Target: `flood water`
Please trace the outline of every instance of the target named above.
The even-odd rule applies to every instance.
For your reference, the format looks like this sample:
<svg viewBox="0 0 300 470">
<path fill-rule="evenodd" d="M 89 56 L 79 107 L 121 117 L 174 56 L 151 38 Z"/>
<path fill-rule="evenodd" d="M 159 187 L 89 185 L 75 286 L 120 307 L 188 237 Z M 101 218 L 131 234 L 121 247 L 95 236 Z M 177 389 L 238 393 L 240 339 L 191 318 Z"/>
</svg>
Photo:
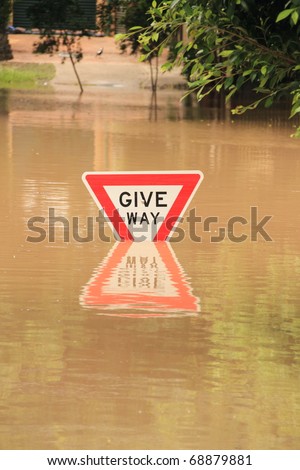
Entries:
<svg viewBox="0 0 300 470">
<path fill-rule="evenodd" d="M 281 115 L 249 116 L 239 120 L 219 119 L 216 110 L 188 108 L 179 102 L 180 92 L 159 92 L 157 120 L 149 120 L 149 94 L 148 90 L 127 94 L 124 90 L 108 89 L 84 93 L 80 101 L 73 93 L 2 93 L 0 109 L 0 149 L 1 265 L 0 304 L 1 308 L 0 359 L 0 449 L 299 449 L 300 440 L 300 142 L 290 138 L 291 127 Z M 180 241 L 143 245 L 100 240 L 96 224 L 93 241 L 83 243 L 74 239 L 73 217 L 78 217 L 79 233 L 83 238 L 88 226 L 87 217 L 97 218 L 98 209 L 81 180 L 82 172 L 101 171 L 202 170 L 205 178 L 190 206 L 203 221 L 196 224 L 197 242 L 186 220 L 182 224 L 186 236 Z M 250 219 L 251 207 L 256 207 L 258 221 L 268 214 L 273 217 L 264 227 L 272 241 L 266 241 L 258 232 L 257 241 L 251 240 Z M 247 223 L 234 225 L 234 236 L 248 235 L 240 244 L 227 237 L 218 243 L 212 240 L 233 216 L 245 217 Z M 47 222 L 51 207 L 55 215 L 69 219 L 69 231 L 63 232 L 58 222 L 51 234 Z M 38 237 L 41 233 L 29 231 L 28 219 L 41 216 L 38 226 L 44 228 L 45 240 L 29 242 L 28 237 Z M 219 218 L 204 232 L 203 220 L 212 215 Z M 106 237 L 111 235 L 109 227 L 105 227 Z"/>
</svg>

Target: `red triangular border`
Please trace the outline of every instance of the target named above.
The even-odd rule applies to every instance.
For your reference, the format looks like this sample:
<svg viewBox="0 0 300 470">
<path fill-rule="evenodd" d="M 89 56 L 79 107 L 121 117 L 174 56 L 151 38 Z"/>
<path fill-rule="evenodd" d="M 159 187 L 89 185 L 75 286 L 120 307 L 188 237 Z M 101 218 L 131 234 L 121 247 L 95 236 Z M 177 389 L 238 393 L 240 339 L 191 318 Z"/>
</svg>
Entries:
<svg viewBox="0 0 300 470">
<path fill-rule="evenodd" d="M 114 206 L 112 201 L 103 186 L 116 186 L 137 185 L 135 186 L 149 185 L 153 186 L 158 185 L 170 186 L 171 185 L 182 185 L 182 188 L 174 202 L 153 241 L 164 241 L 168 239 L 193 196 L 204 177 L 201 171 L 176 171 L 172 172 L 88 172 L 84 173 L 82 177 L 85 184 L 100 210 L 103 210 L 110 221 L 115 231 L 119 236 L 121 240 L 134 240 L 125 223 Z"/>
</svg>

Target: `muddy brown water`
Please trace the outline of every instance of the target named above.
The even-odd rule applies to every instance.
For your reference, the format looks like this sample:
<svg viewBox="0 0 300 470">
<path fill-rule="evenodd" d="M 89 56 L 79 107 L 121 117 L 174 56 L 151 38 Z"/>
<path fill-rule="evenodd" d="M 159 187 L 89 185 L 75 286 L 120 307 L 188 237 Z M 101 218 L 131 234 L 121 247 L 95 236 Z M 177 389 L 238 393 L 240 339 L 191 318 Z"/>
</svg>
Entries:
<svg viewBox="0 0 300 470">
<path fill-rule="evenodd" d="M 0 154 L 1 260 L 0 449 L 298 449 L 300 444 L 300 157 L 299 142 L 290 138 L 291 128 L 280 114 L 245 118 L 241 120 L 219 119 L 215 109 L 196 111 L 179 103 L 180 92 L 161 92 L 158 98 L 157 121 L 149 120 L 149 91 L 127 92 L 113 88 L 89 91 L 79 100 L 71 93 L 2 93 L 0 119 Z M 190 206 L 203 220 L 210 216 L 219 217 L 207 233 L 203 229 L 203 223 L 197 222 L 196 233 L 203 241 L 192 240 L 186 220 L 181 224 L 187 235 L 182 240 L 168 245 L 135 247 L 98 240 L 96 225 L 93 242 L 80 243 L 73 238 L 73 227 L 64 235 L 57 224 L 54 241 L 49 243 L 48 208 L 71 221 L 77 215 L 82 237 L 87 227 L 87 217 L 96 218 L 98 211 L 81 180 L 82 172 L 96 170 L 178 170 L 199 168 L 206 176 Z M 265 241 L 261 235 L 252 241 L 249 225 L 251 207 L 257 207 L 259 220 L 266 215 L 273 216 L 265 228 L 272 241 Z M 247 239 L 240 243 L 226 238 L 218 243 L 211 241 L 234 215 L 243 217 L 248 223 L 234 225 L 234 236 L 247 235 Z M 39 236 L 27 228 L 28 219 L 35 216 L 43 217 L 46 239 L 39 243 L 26 241 L 28 236 Z"/>
</svg>

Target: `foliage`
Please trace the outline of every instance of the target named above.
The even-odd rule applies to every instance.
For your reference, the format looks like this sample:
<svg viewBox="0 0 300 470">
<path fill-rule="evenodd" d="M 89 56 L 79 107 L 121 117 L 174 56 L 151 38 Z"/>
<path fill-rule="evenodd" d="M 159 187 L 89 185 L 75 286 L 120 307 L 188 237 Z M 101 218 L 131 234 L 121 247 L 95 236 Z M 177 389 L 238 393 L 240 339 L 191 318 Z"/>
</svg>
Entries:
<svg viewBox="0 0 300 470">
<path fill-rule="evenodd" d="M 116 25 L 117 17 L 117 13 L 120 7 L 122 7 L 126 0 L 108 0 L 102 1 L 98 4 L 97 10 L 98 22 L 100 30 L 107 35 L 109 35 L 116 32 L 117 24 Z"/>
<path fill-rule="evenodd" d="M 141 27 L 145 28 L 148 25 L 150 17 L 148 11 L 152 4 L 152 0 L 137 0 L 137 1 L 129 3 L 126 8 L 124 18 L 124 25 L 127 32 L 132 28 L 136 27 L 137 23 L 141 29 Z M 148 59 L 157 55 L 155 48 L 156 47 L 152 47 L 153 51 L 151 55 L 150 50 L 151 44 L 146 46 L 140 44 L 139 39 L 139 33 L 137 32 L 127 37 L 120 36 L 121 42 L 121 50 L 130 49 L 131 53 L 135 54 L 140 51 L 143 53 L 147 52 L 149 53 L 147 59 Z"/>
<path fill-rule="evenodd" d="M 118 11 L 124 10 L 123 17 L 121 21 L 126 31 L 132 30 L 131 35 L 123 34 L 117 34 L 116 39 L 120 41 L 120 47 L 122 51 L 129 49 L 133 55 L 143 48 L 139 42 L 139 32 L 133 33 L 134 29 L 139 30 L 148 26 L 150 17 L 148 11 L 152 4 L 152 0 L 107 0 L 104 2 L 100 2 L 97 12 L 98 16 L 100 29 L 108 33 L 115 32 L 117 27 L 116 22 Z M 154 50 L 153 55 L 157 55 Z M 149 52 L 149 48 L 147 48 L 147 52 Z M 139 24 L 138 28 L 135 26 Z"/>
<path fill-rule="evenodd" d="M 141 53 L 141 59 L 148 61 L 150 66 L 151 82 L 152 91 L 156 93 L 158 78 L 158 58 L 159 54 L 156 46 L 159 41 L 163 41 L 166 37 L 166 34 L 163 30 L 150 36 L 147 41 L 141 42 L 140 39 L 140 31 L 147 29 L 151 17 L 149 13 L 149 10 L 153 4 L 151 0 L 137 0 L 133 1 L 125 0 L 119 0 L 125 9 L 124 22 L 125 29 L 128 33 L 116 35 L 116 40 L 120 42 L 120 48 L 123 52 L 129 49 L 131 54 Z M 153 67 L 153 60 L 154 59 L 155 64 Z"/>
<path fill-rule="evenodd" d="M 32 26 L 40 29 L 40 40 L 35 43 L 35 52 L 53 54 L 61 49 L 65 50 L 72 63 L 73 68 L 82 92 L 83 88 L 75 66 L 75 62 L 79 62 L 83 56 L 80 39 L 84 35 L 88 34 L 87 28 L 88 26 L 88 20 L 86 19 L 80 6 L 78 0 L 52 0 L 50 3 L 49 0 L 38 0 L 32 6 L 28 8 L 28 15 L 32 22 Z M 62 62 L 65 62 L 65 56 L 63 56 Z"/>
<path fill-rule="evenodd" d="M 159 4 L 154 0 L 149 10 L 150 20 L 147 26 L 133 29 L 127 34 L 127 38 L 139 34 L 138 40 L 141 48 L 146 51 L 141 60 L 146 60 L 154 51 L 161 54 L 164 47 L 173 45 L 173 55 L 163 66 L 164 71 L 170 70 L 175 66 L 181 66 L 188 79 L 189 92 L 195 92 L 199 101 L 214 91 L 225 93 L 227 102 L 240 90 L 250 89 L 258 95 L 252 103 L 235 107 L 232 112 L 239 115 L 260 105 L 268 107 L 282 98 L 289 98 L 291 105 L 291 118 L 300 112 L 300 0 L 291 0 L 286 3 L 276 0 L 256 2 L 252 0 L 164 0 Z M 186 41 L 181 38 L 182 31 L 186 32 Z M 300 136 L 300 127 L 296 133 Z"/>
</svg>

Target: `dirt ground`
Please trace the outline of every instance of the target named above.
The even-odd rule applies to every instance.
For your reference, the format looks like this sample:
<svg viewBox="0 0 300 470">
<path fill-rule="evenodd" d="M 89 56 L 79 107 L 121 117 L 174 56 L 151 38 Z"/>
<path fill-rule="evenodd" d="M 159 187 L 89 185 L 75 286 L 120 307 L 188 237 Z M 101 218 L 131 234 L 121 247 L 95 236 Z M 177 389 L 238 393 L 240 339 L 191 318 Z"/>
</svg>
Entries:
<svg viewBox="0 0 300 470">
<path fill-rule="evenodd" d="M 108 86 L 132 88 L 141 87 L 146 88 L 150 87 L 150 75 L 149 64 L 138 62 L 138 57 L 127 54 L 121 54 L 117 44 L 115 42 L 114 38 L 108 37 L 94 37 L 90 38 L 83 38 L 81 42 L 84 56 L 82 60 L 77 64 L 79 74 L 82 81 L 85 86 Z M 62 65 L 62 58 L 57 54 L 50 56 L 46 54 L 33 54 L 33 43 L 38 40 L 38 35 L 12 34 L 9 38 L 14 57 L 12 61 L 19 62 L 52 63 L 56 66 L 56 76 L 52 82 L 53 85 L 76 85 L 76 78 L 73 71 L 71 63 L 68 59 Z M 159 73 L 159 88 L 171 88 L 184 82 L 179 70 L 165 73 L 166 74 Z M 99 56 L 96 52 L 103 47 L 103 53 Z"/>
</svg>

